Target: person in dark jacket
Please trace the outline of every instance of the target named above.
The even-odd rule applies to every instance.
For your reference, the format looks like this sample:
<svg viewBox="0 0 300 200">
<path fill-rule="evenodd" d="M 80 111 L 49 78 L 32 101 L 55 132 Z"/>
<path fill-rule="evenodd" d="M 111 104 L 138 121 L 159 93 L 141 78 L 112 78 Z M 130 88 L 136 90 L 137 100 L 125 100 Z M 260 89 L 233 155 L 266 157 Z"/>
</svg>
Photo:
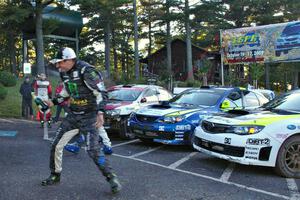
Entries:
<svg viewBox="0 0 300 200">
<path fill-rule="evenodd" d="M 22 96 L 22 117 L 24 117 L 28 118 L 30 115 L 30 119 L 33 119 L 32 99 L 32 95 L 31 94 L 33 90 L 30 82 L 30 78 L 27 76 L 26 75 L 24 82 L 22 83 L 19 91 Z"/>
</svg>

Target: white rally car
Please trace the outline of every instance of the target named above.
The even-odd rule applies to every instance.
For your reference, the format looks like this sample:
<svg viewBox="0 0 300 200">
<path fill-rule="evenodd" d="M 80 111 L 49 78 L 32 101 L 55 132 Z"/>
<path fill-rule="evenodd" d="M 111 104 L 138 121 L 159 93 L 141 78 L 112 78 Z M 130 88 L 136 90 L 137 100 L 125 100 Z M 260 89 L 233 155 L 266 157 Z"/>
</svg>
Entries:
<svg viewBox="0 0 300 200">
<path fill-rule="evenodd" d="M 109 131 L 118 132 L 121 138 L 128 138 L 132 135 L 128 132 L 127 125 L 127 121 L 131 113 L 143 107 L 150 105 L 159 103 L 161 101 L 165 101 L 169 100 L 172 96 L 172 94 L 161 86 L 153 85 L 148 85 L 133 84 L 129 85 L 119 85 L 108 88 L 108 101 L 105 106 L 105 122 L 104 127 Z"/>
<path fill-rule="evenodd" d="M 242 164 L 275 167 L 276 172 L 285 177 L 289 177 L 300 178 L 300 90 L 296 90 L 284 94 L 276 98 L 265 105 L 258 110 L 250 113 L 245 111 L 234 111 L 223 115 L 225 116 L 212 116 L 203 120 L 200 126 L 195 129 L 195 137 L 193 140 L 193 147 L 202 152 L 224 159 Z"/>
</svg>

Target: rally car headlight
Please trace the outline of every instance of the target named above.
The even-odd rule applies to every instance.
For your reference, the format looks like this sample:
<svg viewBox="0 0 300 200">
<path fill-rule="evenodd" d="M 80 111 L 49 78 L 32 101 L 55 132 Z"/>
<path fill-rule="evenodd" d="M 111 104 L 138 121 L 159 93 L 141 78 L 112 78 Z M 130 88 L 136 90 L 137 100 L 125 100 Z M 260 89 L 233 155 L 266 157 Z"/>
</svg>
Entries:
<svg viewBox="0 0 300 200">
<path fill-rule="evenodd" d="M 120 109 L 117 109 L 113 110 L 107 110 L 106 113 L 107 115 L 116 116 L 120 114 L 121 110 Z"/>
<path fill-rule="evenodd" d="M 200 127 L 202 123 L 202 120 L 205 120 L 211 117 L 212 117 L 212 115 L 206 114 L 199 114 L 199 119 L 198 123 Z"/>
<path fill-rule="evenodd" d="M 165 116 L 163 120 L 163 122 L 168 123 L 173 123 L 182 122 L 180 121 L 184 120 L 184 116 Z"/>
<path fill-rule="evenodd" d="M 232 126 L 231 129 L 233 133 L 240 135 L 249 135 L 259 133 L 262 129 L 263 131 L 264 126 Z"/>
</svg>

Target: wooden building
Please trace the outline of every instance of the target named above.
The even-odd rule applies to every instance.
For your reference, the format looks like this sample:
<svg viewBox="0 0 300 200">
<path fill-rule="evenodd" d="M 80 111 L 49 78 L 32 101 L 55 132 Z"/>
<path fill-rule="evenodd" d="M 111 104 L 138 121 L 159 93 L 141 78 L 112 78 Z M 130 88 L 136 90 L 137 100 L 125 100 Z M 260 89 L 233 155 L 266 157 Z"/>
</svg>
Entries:
<svg viewBox="0 0 300 200">
<path fill-rule="evenodd" d="M 140 62 L 145 64 L 143 70 L 146 70 L 154 74 L 161 76 L 165 76 L 167 77 L 172 75 L 175 81 L 185 81 L 187 78 L 186 55 L 186 41 L 179 39 L 175 39 L 171 42 L 172 62 L 172 74 L 169 74 L 167 70 L 167 50 L 166 46 L 165 46 L 158 50 L 154 53 L 147 57 L 141 60 Z M 221 82 L 220 73 L 220 54 L 215 52 L 209 52 L 203 48 L 197 47 L 199 46 L 192 45 L 192 61 L 195 80 L 201 80 L 202 77 L 198 77 L 199 73 L 196 72 L 203 66 L 203 61 L 208 60 L 212 62 L 212 65 L 207 74 L 208 83 L 215 84 Z"/>
</svg>

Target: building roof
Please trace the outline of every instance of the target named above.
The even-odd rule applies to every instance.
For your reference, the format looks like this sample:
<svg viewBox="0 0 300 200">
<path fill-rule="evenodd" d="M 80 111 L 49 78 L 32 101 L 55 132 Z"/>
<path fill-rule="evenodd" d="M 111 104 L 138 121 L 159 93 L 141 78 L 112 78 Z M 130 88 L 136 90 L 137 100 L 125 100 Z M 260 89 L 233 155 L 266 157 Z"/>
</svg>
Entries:
<svg viewBox="0 0 300 200">
<path fill-rule="evenodd" d="M 147 57 L 140 59 L 141 64 L 142 63 L 146 63 L 148 62 L 148 58 L 153 56 L 157 54 L 158 54 L 166 49 L 166 45 L 164 46 L 153 53 L 149 56 L 149 54 Z M 201 51 L 208 52 L 207 50 L 206 49 L 193 44 L 192 43 L 192 48 L 195 48 Z M 171 45 L 176 42 L 180 42 L 185 44 L 186 42 L 183 40 L 179 38 L 175 38 L 177 39 L 173 39 L 171 42 Z M 216 54 L 213 52 L 209 52 L 209 53 Z"/>
</svg>

